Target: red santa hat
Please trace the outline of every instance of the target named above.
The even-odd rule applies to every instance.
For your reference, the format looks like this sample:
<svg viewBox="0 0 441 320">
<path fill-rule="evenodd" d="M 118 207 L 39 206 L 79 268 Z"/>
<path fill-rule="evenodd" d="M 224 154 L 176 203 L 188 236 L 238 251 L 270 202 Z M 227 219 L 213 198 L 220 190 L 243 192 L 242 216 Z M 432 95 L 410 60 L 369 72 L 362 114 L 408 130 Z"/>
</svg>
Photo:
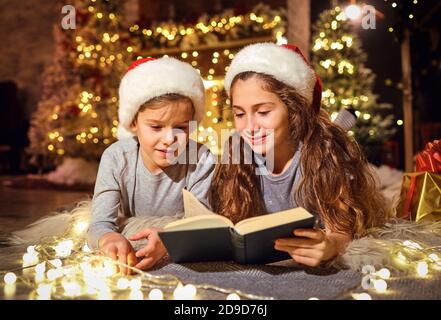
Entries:
<svg viewBox="0 0 441 320">
<path fill-rule="evenodd" d="M 317 113 L 320 109 L 322 88 L 322 84 L 320 79 L 303 55 L 298 47 L 291 45 L 279 45 L 272 43 L 257 43 L 245 47 L 236 54 L 226 74 L 224 85 L 228 95 L 230 95 L 231 85 L 235 76 L 243 72 L 252 71 L 269 75 L 282 82 L 296 89 L 300 95 L 302 95 Z"/>
<path fill-rule="evenodd" d="M 140 107 L 146 102 L 154 98 L 165 94 L 174 93 L 184 95 L 192 100 L 195 111 L 194 118 L 197 122 L 201 121 L 204 115 L 205 101 L 205 91 L 202 79 L 198 72 L 189 64 L 170 57 L 156 58 L 146 58 L 135 61 L 128 69 L 121 81 L 119 89 L 119 123 L 117 135 L 119 139 L 130 137 L 133 133 L 130 127 Z"/>
</svg>

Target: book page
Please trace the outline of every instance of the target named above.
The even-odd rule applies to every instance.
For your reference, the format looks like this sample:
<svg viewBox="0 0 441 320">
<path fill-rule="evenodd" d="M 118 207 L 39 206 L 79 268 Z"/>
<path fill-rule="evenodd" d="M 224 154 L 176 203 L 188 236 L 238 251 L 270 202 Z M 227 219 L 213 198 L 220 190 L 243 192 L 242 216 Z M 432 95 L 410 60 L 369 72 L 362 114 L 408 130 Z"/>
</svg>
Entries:
<svg viewBox="0 0 441 320">
<path fill-rule="evenodd" d="M 293 222 L 303 220 L 314 216 L 303 208 L 299 207 L 297 208 L 291 209 L 284 211 L 264 215 L 246 219 L 236 224 L 235 228 L 238 233 L 242 235 L 253 232 L 261 230 L 267 229 L 281 225 L 287 224 Z"/>
<path fill-rule="evenodd" d="M 233 223 L 227 218 L 220 215 L 215 214 L 210 210 L 205 207 L 192 193 L 184 189 L 183 190 L 183 195 L 184 207 L 185 215 L 183 219 L 170 223 L 164 227 L 164 230 L 170 231 L 203 229 L 225 227 L 233 227 Z"/>
<path fill-rule="evenodd" d="M 185 214 L 185 218 L 203 215 L 215 214 L 210 210 L 205 207 L 193 194 L 185 189 L 182 190 L 183 194 L 184 210 Z"/>
<path fill-rule="evenodd" d="M 219 215 L 213 214 L 207 215 L 202 215 L 181 219 L 168 224 L 164 227 L 164 231 L 178 231 L 191 230 L 206 229 L 219 228 L 234 227 L 231 221 L 225 217 Z"/>
</svg>

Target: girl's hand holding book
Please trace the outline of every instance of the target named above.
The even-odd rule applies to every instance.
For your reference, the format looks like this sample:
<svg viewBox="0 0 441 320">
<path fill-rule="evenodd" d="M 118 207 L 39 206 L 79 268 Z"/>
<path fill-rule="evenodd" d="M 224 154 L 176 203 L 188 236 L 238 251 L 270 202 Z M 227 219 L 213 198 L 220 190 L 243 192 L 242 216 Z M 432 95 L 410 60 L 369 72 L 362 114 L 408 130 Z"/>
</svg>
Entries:
<svg viewBox="0 0 441 320">
<path fill-rule="evenodd" d="M 277 239 L 275 243 L 274 249 L 287 252 L 296 262 L 313 267 L 319 266 L 323 262 L 329 260 L 336 256 L 339 252 L 338 240 L 324 231 L 315 229 L 297 229 L 293 232 L 296 237 L 292 238 L 287 238 Z"/>
</svg>

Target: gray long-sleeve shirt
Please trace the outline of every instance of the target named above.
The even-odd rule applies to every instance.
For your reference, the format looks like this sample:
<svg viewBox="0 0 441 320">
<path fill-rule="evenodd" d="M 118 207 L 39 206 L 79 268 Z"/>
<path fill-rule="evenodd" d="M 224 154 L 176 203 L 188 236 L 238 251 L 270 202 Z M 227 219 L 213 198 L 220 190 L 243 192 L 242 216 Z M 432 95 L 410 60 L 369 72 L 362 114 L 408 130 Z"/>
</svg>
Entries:
<svg viewBox="0 0 441 320">
<path fill-rule="evenodd" d="M 294 191 L 297 189 L 302 178 L 302 172 L 300 168 L 301 145 L 294 155 L 291 163 L 285 172 L 279 175 L 272 175 L 266 168 L 261 157 L 259 155 L 255 155 L 255 161 L 264 174 L 259 175 L 261 191 L 266 209 L 267 213 L 273 213 L 299 207 L 294 198 Z"/>
<path fill-rule="evenodd" d="M 168 167 L 158 174 L 152 174 L 144 165 L 141 157 L 139 144 L 136 136 L 116 142 L 106 149 L 102 155 L 96 181 L 92 205 L 92 218 L 88 233 L 88 244 L 93 249 L 98 249 L 98 241 L 104 233 L 119 231 L 119 226 L 117 221 L 119 217 L 156 217 L 160 219 L 165 216 L 182 217 L 184 212 L 182 189 L 186 189 L 192 193 L 203 203 L 207 204 L 207 196 L 216 160 L 209 150 L 203 145 L 197 144 L 198 156 L 196 164 L 174 164 Z"/>
</svg>

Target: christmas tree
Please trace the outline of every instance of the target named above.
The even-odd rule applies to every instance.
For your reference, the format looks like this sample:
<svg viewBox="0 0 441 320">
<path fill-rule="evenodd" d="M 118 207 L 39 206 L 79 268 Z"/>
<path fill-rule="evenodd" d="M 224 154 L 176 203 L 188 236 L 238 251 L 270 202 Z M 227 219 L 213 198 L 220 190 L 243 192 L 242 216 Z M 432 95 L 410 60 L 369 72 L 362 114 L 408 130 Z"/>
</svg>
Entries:
<svg viewBox="0 0 441 320">
<path fill-rule="evenodd" d="M 373 88 L 375 76 L 372 71 L 365 66 L 367 57 L 362 48 L 360 40 L 343 11 L 338 6 L 333 9 L 322 12 L 314 26 L 312 49 L 313 54 L 312 63 L 323 82 L 322 106 L 330 113 L 332 120 L 336 117 L 340 108 L 355 108 L 358 119 L 356 124 L 349 134 L 354 136 L 370 160 L 374 161 L 380 152 L 383 141 L 394 133 L 393 122 L 393 117 L 391 113 L 391 105 L 377 102 L 377 96 L 373 92 Z"/>
<path fill-rule="evenodd" d="M 63 30 L 59 24 L 55 26 L 56 45 L 53 64 L 47 69 L 43 78 L 43 92 L 36 111 L 32 118 L 29 132 L 30 144 L 29 151 L 33 156 L 35 165 L 37 159 L 43 159 L 50 163 L 60 164 L 62 158 L 71 157 L 97 161 L 105 148 L 116 139 L 117 113 L 117 91 L 120 80 L 129 63 L 135 59 L 133 43 L 121 23 L 121 13 L 117 4 L 105 1 L 93 1 L 76 0 L 73 4 L 76 10 L 76 30 Z"/>
</svg>

